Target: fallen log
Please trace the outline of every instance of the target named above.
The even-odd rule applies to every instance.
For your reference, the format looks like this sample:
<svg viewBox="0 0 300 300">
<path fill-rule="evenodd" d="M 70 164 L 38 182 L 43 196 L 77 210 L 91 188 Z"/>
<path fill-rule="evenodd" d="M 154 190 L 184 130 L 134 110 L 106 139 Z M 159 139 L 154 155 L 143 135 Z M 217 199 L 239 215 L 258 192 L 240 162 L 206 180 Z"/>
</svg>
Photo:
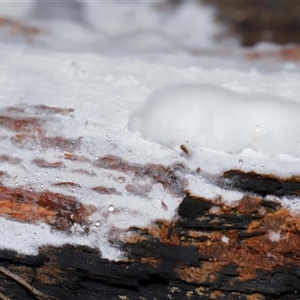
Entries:
<svg viewBox="0 0 300 300">
<path fill-rule="evenodd" d="M 298 176 L 280 178 L 274 175 L 230 169 L 209 182 L 224 190 L 237 190 L 243 194 L 242 199 L 230 205 L 220 197 L 213 199 L 199 196 L 188 190 L 184 176 L 202 174 L 200 169 L 193 171 L 181 163 L 165 166 L 153 163 L 142 164 L 128 161 L 115 155 L 104 155 L 92 160 L 89 156 L 77 153 L 84 147 L 85 139 L 68 139 L 62 136 L 51 136 L 46 125 L 53 121 L 60 121 L 53 115 L 68 115 L 72 110 L 36 106 L 30 108 L 30 116 L 26 116 L 28 108 L 7 108 L 0 115 L 0 126 L 10 132 L 9 136 L 2 135 L 1 139 L 28 154 L 39 153 L 36 148 L 41 149 L 47 154 L 27 160 L 23 157 L 17 157 L 8 152 L 0 155 L 0 163 L 10 167 L 1 171 L 0 202 L 1 217 L 16 223 L 49 226 L 51 232 L 62 232 L 67 240 L 59 245 L 48 242 L 41 244 L 37 252 L 28 254 L 22 249 L 18 251 L 10 249 L 7 240 L 2 241 L 0 253 L 0 299 L 198 299 L 299 299 L 300 285 L 300 238 L 299 215 L 293 214 L 278 201 L 278 197 L 293 197 L 298 194 L 300 181 Z M 101 211 L 101 197 L 113 196 L 125 202 L 134 197 L 140 201 L 149 198 L 153 185 L 161 187 L 160 209 L 165 212 L 170 209 L 165 198 L 178 201 L 177 210 L 171 219 L 156 218 L 149 226 L 131 225 L 121 229 L 113 226 L 108 230 L 105 226 L 110 213 L 120 217 L 127 212 L 120 207 L 110 205 L 106 211 Z M 49 180 L 46 188 L 31 185 L 40 177 L 35 177 L 24 185 L 10 186 L 10 180 L 14 181 L 13 170 L 28 170 L 28 161 L 40 171 L 76 174 L 75 180 Z M 97 245 L 83 241 L 91 237 L 101 238 L 98 230 L 103 230 L 110 246 L 119 250 L 123 254 L 115 258 L 108 258 Z M 97 198 L 93 205 L 78 200 L 78 195 L 83 190 Z M 101 184 L 102 176 L 112 176 L 123 188 Z M 82 243 L 70 242 L 67 238 L 74 234 L 79 236 Z M 108 172 L 104 175 L 96 175 L 98 170 Z M 132 219 L 139 212 L 131 210 Z M 49 151 L 55 149 L 55 155 Z M 99 219 L 93 219 L 95 213 Z"/>
</svg>

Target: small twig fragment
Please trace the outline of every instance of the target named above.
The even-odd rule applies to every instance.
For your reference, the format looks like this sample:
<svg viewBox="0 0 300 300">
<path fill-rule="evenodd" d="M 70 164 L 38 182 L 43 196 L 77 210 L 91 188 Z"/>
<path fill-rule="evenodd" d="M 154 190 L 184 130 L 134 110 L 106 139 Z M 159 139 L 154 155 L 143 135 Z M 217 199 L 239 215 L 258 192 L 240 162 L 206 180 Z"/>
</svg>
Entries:
<svg viewBox="0 0 300 300">
<path fill-rule="evenodd" d="M 10 300 L 12 299 L 6 296 L 0 292 L 0 299 L 5 300 Z"/>
<path fill-rule="evenodd" d="M 7 269 L 1 266 L 0 267 L 0 272 L 4 274 L 17 282 L 29 291 L 38 299 L 42 300 L 46 300 L 52 299 L 50 300 L 54 300 L 57 299 L 53 297 L 43 293 L 33 287 L 29 284 L 23 279 L 17 275 L 13 273 Z M 7 298 L 2 298 L 5 299 L 10 299 L 5 296 L 3 296 Z"/>
<path fill-rule="evenodd" d="M 181 150 L 187 155 L 189 155 L 189 151 L 187 147 L 185 145 L 181 144 L 180 147 Z"/>
</svg>

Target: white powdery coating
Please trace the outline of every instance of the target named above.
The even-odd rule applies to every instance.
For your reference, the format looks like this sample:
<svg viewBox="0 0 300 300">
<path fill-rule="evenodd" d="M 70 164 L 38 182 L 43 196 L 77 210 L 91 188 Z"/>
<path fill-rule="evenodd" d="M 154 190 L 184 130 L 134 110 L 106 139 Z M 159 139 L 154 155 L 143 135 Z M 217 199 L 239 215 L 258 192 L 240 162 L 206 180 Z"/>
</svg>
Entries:
<svg viewBox="0 0 300 300">
<path fill-rule="evenodd" d="M 0 227 L 1 233 L 0 248 L 6 248 L 16 250 L 21 253 L 32 254 L 38 254 L 38 245 L 44 245 L 51 244 L 62 245 L 68 243 L 73 243 L 77 239 L 73 237 L 65 235 L 67 234 L 57 233 L 55 236 L 51 231 L 51 227 L 45 224 L 27 224 L 10 220 L 0 217 Z M 85 244 L 85 242 L 78 237 L 76 243 L 79 244 Z"/>
<path fill-rule="evenodd" d="M 247 148 L 266 154 L 288 154 L 299 158 L 300 126 L 300 103 L 281 99 L 260 94 L 243 94 L 210 85 L 181 85 L 170 87 L 152 95 L 140 111 L 130 117 L 129 130 L 140 132 L 144 138 L 170 146 L 185 144 L 194 147 L 204 147 L 214 150 L 220 150 L 229 153 L 238 153 Z"/>
<path fill-rule="evenodd" d="M 280 232 L 270 231 L 269 233 L 269 237 L 270 241 L 274 242 L 278 242 L 282 239 L 281 238 Z"/>
<path fill-rule="evenodd" d="M 213 202 L 221 196 L 227 205 L 235 205 L 243 196 L 242 192 L 221 189 L 213 181 L 225 171 L 232 169 L 239 169 L 245 172 L 251 171 L 284 177 L 299 175 L 300 163 L 298 159 L 282 155 L 268 157 L 248 148 L 238 155 L 202 148 L 190 149 L 190 156 L 183 155 L 178 143 L 174 148 L 147 141 L 128 131 L 127 126 L 129 118 L 140 106 L 150 93 L 175 83 L 203 83 L 222 86 L 239 93 L 230 93 L 242 98 L 247 97 L 239 92 L 247 93 L 251 91 L 262 94 L 261 98 L 273 99 L 274 94 L 296 100 L 300 92 L 298 65 L 292 64 L 293 68 L 286 68 L 282 65 L 270 64 L 276 71 L 266 72 L 263 64 L 244 61 L 236 59 L 228 61 L 220 57 L 196 57 L 173 54 L 154 60 L 152 56 L 115 58 L 105 56 L 79 53 L 83 49 L 87 52 L 95 46 L 91 35 L 86 35 L 83 43 L 81 33 L 89 31 L 75 23 L 70 36 L 70 27 L 61 27 L 61 22 L 49 37 L 52 42 L 44 45 L 51 49 L 73 49 L 78 53 L 65 53 L 41 50 L 36 47 L 10 45 L 1 43 L 0 68 L 1 107 L 13 105 L 19 106 L 21 102 L 31 105 L 40 104 L 70 108 L 74 108 L 73 117 L 66 116 L 59 118 L 47 129 L 54 134 L 60 133 L 64 137 L 76 139 L 82 135 L 82 148 L 73 154 L 88 157 L 92 161 L 108 154 L 114 154 L 129 162 L 144 164 L 149 163 L 169 165 L 176 163 L 184 163 L 192 172 L 179 175 L 188 181 L 187 189 L 193 194 L 207 198 Z M 142 197 L 127 190 L 126 184 L 145 185 L 145 180 L 117 171 L 96 168 L 93 164 L 64 160 L 65 168 L 45 170 L 33 164 L 31 160 L 41 156 L 50 162 L 61 161 L 64 153 L 55 149 L 42 153 L 37 149 L 25 151 L 16 147 L 12 143 L 1 141 L 2 152 L 23 160 L 21 165 L 2 164 L 2 170 L 9 170 L 11 178 L 4 177 L 2 184 L 6 186 L 32 188 L 39 192 L 48 190 L 76 197 L 83 204 L 93 205 L 98 209 L 89 219 L 91 229 L 89 234 L 83 233 L 79 224 L 75 224 L 69 235 L 52 230 L 45 224 L 35 225 L 2 220 L 3 225 L 0 230 L 3 237 L 1 247 L 14 249 L 24 253 L 37 253 L 39 247 L 46 244 L 59 245 L 65 243 L 82 244 L 99 248 L 103 257 L 112 259 L 120 257 L 119 249 L 108 242 L 112 237 L 112 229 L 117 241 L 131 226 L 147 227 L 158 219 L 171 220 L 175 215 L 181 198 L 175 198 L 163 189 L 161 185 L 156 184 Z M 291 199 L 282 198 L 277 200 L 291 212 L 299 214 L 299 198 Z M 117 189 L 122 195 L 101 195 L 90 189 L 98 185 Z M 62 181 L 81 184 L 76 189 L 52 185 Z M 75 169 L 83 168 L 93 175 L 75 174 Z M 71 42 L 75 34 L 83 44 Z M 35 41 L 42 41 L 46 37 L 38 36 Z M 118 177 L 125 177 L 125 182 L 119 182 Z M 202 168 L 200 174 L 194 172 L 198 167 Z M 210 85 L 212 91 L 221 90 Z M 7 130 L 2 128 L 2 134 L 6 136 Z M 157 39 L 161 38 L 161 32 L 157 32 Z M 29 233 L 37 233 L 35 239 Z M 129 41 L 131 34 L 123 39 Z M 63 38 L 68 31 L 68 39 Z M 172 108 L 172 104 L 168 104 L 167 109 Z M 253 113 L 259 109 L 254 107 Z M 222 97 L 226 90 L 222 90 Z M 167 207 L 163 206 L 161 200 Z M 252 101 L 256 100 L 248 97 Z"/>
</svg>

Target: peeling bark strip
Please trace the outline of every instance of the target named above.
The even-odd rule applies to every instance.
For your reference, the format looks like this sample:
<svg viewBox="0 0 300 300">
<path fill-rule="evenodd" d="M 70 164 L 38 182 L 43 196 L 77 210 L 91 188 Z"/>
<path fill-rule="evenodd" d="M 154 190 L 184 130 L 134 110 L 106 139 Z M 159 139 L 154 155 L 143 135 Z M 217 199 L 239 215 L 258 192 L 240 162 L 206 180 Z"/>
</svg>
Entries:
<svg viewBox="0 0 300 300">
<path fill-rule="evenodd" d="M 3 110 L 6 112 L 12 114 L 21 114 L 42 115 L 54 115 L 56 114 L 61 115 L 65 115 L 70 113 L 74 111 L 74 109 L 70 108 L 51 107 L 44 105 L 35 105 L 29 106 L 25 105 L 21 105 L 17 107 L 8 107 Z"/>
<path fill-rule="evenodd" d="M 162 183 L 163 187 L 176 195 L 184 196 L 184 192 L 185 184 L 183 180 L 176 176 L 176 172 L 184 169 L 185 167 L 181 164 L 177 164 L 170 167 L 166 167 L 161 165 L 153 164 L 146 164 L 144 165 L 136 163 L 130 163 L 116 156 L 108 155 L 99 159 L 94 163 L 97 167 L 120 171 L 126 173 L 133 173 L 135 176 L 143 178 L 144 177 L 148 177 L 152 179 L 154 183 Z"/>
<path fill-rule="evenodd" d="M 57 149 L 70 152 L 73 152 L 80 147 L 80 139 L 72 140 L 56 135 L 52 137 L 47 135 L 48 133 L 48 128 L 52 126 L 48 124 L 58 119 L 53 119 L 55 115 L 64 115 L 73 111 L 73 109 L 67 109 L 55 107 L 50 107 L 42 105 L 37 105 L 35 106 L 13 107 L 2 108 L 0 112 L 0 128 L 4 128 L 10 132 L 15 133 L 9 139 L 15 146 L 22 149 L 33 149 L 40 148 L 40 150 L 53 149 Z M 0 139 L 8 139 L 6 135 L 2 135 Z"/>
<path fill-rule="evenodd" d="M 120 191 L 119 193 L 115 188 L 109 188 L 102 186 L 96 186 L 98 187 L 94 187 L 93 190 L 94 191 L 100 194 L 110 194 L 121 195 Z"/>
<path fill-rule="evenodd" d="M 74 223 L 86 224 L 88 216 L 93 212 L 94 208 L 90 206 L 84 206 L 76 201 L 75 197 L 63 196 L 59 194 L 52 193 L 48 191 L 42 192 L 31 191 L 23 189 L 16 189 L 5 187 L 0 187 L 0 215 L 11 219 L 23 222 L 36 223 L 46 223 L 58 229 L 67 231 Z"/>
<path fill-rule="evenodd" d="M 0 163 L 8 163 L 13 165 L 17 165 L 18 164 L 22 161 L 20 158 L 16 158 L 11 156 L 7 154 L 2 154 L 4 155 L 0 155 Z"/>
<path fill-rule="evenodd" d="M 32 161 L 32 163 L 33 163 L 38 166 L 42 168 L 62 168 L 64 166 L 63 163 L 64 162 L 49 162 L 42 158 L 37 158 Z"/>
</svg>

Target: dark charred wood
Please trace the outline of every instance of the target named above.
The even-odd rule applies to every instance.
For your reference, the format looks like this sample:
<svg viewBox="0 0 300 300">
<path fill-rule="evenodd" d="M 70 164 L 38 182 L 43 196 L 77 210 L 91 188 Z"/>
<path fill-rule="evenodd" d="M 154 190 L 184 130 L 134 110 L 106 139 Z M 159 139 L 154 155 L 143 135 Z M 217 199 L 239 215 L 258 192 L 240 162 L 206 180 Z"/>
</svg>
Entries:
<svg viewBox="0 0 300 300">
<path fill-rule="evenodd" d="M 184 219 L 194 219 L 201 216 L 205 212 L 209 210 L 212 206 L 212 204 L 207 201 L 204 200 L 206 199 L 201 199 L 187 195 L 183 200 L 179 206 L 178 211 L 179 216 L 183 218 Z"/>
<path fill-rule="evenodd" d="M 253 172 L 245 173 L 238 170 L 228 171 L 229 172 L 224 173 L 220 181 L 220 186 L 227 188 L 235 188 L 242 191 L 253 193 L 257 194 L 261 196 L 271 195 L 280 196 L 285 196 L 300 195 L 300 182 L 299 178 L 295 177 L 284 179 L 277 178 L 274 176 L 257 174 Z"/>
</svg>

